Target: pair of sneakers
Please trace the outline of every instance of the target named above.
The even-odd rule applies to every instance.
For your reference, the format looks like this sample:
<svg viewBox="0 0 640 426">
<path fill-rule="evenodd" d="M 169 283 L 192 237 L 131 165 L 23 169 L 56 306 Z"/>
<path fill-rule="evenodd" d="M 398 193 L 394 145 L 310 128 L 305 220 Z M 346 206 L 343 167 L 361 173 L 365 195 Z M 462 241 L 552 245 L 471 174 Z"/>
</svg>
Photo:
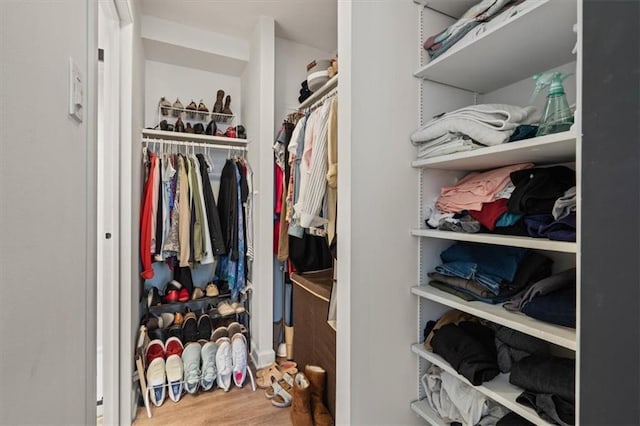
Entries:
<svg viewBox="0 0 640 426">
<path fill-rule="evenodd" d="M 181 340 L 175 337 L 171 337 L 164 343 L 160 340 L 152 340 L 147 346 L 145 353 L 145 359 L 147 363 L 147 369 L 146 378 L 151 400 L 155 406 L 161 406 L 166 397 L 166 389 L 168 388 L 169 397 L 175 402 L 179 401 L 182 394 L 182 386 L 183 364 L 182 357 L 184 349 Z"/>
<path fill-rule="evenodd" d="M 242 332 L 243 327 L 237 322 L 233 322 L 227 327 L 219 327 L 213 332 L 212 339 L 218 346 L 218 352 L 216 356 L 217 374 L 217 379 L 218 387 L 222 389 L 226 392 L 230 389 L 232 379 L 237 387 L 242 387 L 246 378 L 247 372 L 247 344 L 246 339 Z"/>
<path fill-rule="evenodd" d="M 217 344 L 208 340 L 203 344 L 196 342 L 192 342 L 188 343 L 183 352 L 182 359 L 184 366 L 184 385 L 187 392 L 194 395 L 200 388 L 206 391 L 212 389 L 217 375 L 217 369 L 216 360 L 219 349 Z"/>
</svg>

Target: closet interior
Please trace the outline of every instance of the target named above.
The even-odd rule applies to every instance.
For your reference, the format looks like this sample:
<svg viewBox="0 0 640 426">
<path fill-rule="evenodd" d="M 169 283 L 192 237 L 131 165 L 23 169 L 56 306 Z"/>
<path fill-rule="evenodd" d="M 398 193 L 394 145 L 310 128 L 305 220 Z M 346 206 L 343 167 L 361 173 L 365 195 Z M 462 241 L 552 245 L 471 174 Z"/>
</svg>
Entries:
<svg viewBox="0 0 640 426">
<path fill-rule="evenodd" d="M 274 18 L 260 17 L 249 40 L 188 27 L 156 16 L 143 16 L 142 35 L 145 58 L 144 128 L 133 152 L 140 169 L 134 169 L 133 192 L 140 197 L 140 298 L 137 304 L 139 326 L 136 339 L 134 386 L 148 417 L 167 400 L 178 402 L 184 395 L 233 390 L 237 387 L 265 388 L 267 394 L 275 392 L 272 381 L 283 380 L 283 372 L 295 376 L 292 365 L 304 373 L 307 365 L 316 367 L 307 374 L 315 386 L 328 387 L 320 396 L 329 401 L 330 415 L 335 415 L 335 328 L 328 323 L 333 281 L 333 257 L 329 251 L 324 188 L 328 188 L 327 117 L 332 110 L 334 143 L 337 110 L 336 46 L 328 51 L 276 37 Z M 304 121 L 323 112 L 324 136 L 311 138 L 310 126 L 307 149 L 303 151 L 304 137 L 300 142 L 299 162 L 305 173 L 312 171 L 322 194 L 307 197 L 301 233 L 291 245 L 291 256 L 301 261 L 295 269 L 287 254 L 284 263 L 277 260 L 278 239 L 274 229 L 274 201 L 288 190 L 289 180 L 274 181 L 274 172 L 278 167 L 273 150 L 293 134 L 299 119 Z M 324 257 L 321 263 L 314 263 L 313 253 L 307 253 L 307 237 L 323 243 Z M 316 286 L 309 300 L 292 283 L 310 278 Z M 291 403 L 282 390 L 280 396 L 270 395 L 274 411 Z M 333 145 L 333 231 L 335 235 L 335 177 L 337 156 Z M 292 159 L 285 145 L 282 154 L 288 173 Z M 291 339 L 294 322 L 299 326 L 295 343 Z M 290 169 L 301 174 L 298 164 Z M 281 387 L 292 392 L 283 382 Z"/>
<path fill-rule="evenodd" d="M 581 50 L 576 30 L 578 1 L 455 2 L 416 0 L 420 23 L 421 61 L 413 76 L 420 80 L 420 123 L 411 137 L 418 157 L 410 164 L 419 172 L 419 223 L 410 233 L 418 239 L 418 286 L 410 288 L 417 301 L 417 342 L 410 349 L 418 358 L 418 394 L 410 408 L 430 424 L 499 424 L 506 415 L 522 424 L 573 424 L 577 421 L 578 391 L 576 369 L 579 329 L 576 321 L 580 282 L 579 263 L 576 259 L 580 240 L 580 206 Z M 565 95 L 567 100 L 564 118 L 547 119 L 549 103 Z"/>
</svg>

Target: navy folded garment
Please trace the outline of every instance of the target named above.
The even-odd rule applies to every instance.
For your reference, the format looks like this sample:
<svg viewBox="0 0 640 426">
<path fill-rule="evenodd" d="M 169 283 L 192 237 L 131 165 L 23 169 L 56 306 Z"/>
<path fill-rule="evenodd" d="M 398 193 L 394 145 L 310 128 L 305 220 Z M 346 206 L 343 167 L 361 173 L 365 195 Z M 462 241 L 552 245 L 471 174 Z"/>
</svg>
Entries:
<svg viewBox="0 0 640 426">
<path fill-rule="evenodd" d="M 550 423 L 554 423 L 563 426 L 570 426 L 575 424 L 575 405 L 562 399 L 556 395 L 550 394 L 544 394 L 529 392 L 524 392 L 516 398 L 516 402 L 534 409 L 542 419 Z"/>
<path fill-rule="evenodd" d="M 486 286 L 495 294 L 499 294 L 499 286 L 504 282 L 513 282 L 520 264 L 529 251 L 522 248 L 462 242 L 457 242 L 442 252 L 440 256 L 445 266 L 444 271 L 438 270 L 438 272 L 452 274 L 467 279 L 472 279 Z"/>
<path fill-rule="evenodd" d="M 527 391 L 544 394 L 552 394 L 557 395 L 563 399 L 572 403 L 575 401 L 575 361 L 571 359 L 549 356 L 543 356 L 531 355 L 513 364 L 509 380 L 510 383 Z"/>
<path fill-rule="evenodd" d="M 548 238 L 552 240 L 567 241 L 573 242 L 576 241 L 576 215 L 575 212 L 557 220 L 550 214 L 541 214 L 525 216 L 523 220 L 526 226 L 528 235 L 532 237 L 543 238 Z"/>
<path fill-rule="evenodd" d="M 568 327 L 576 328 L 576 288 L 573 284 L 572 286 L 566 287 L 545 295 L 536 297 L 524 305 L 521 310 L 525 314 L 529 316 L 546 322 Z"/>
</svg>

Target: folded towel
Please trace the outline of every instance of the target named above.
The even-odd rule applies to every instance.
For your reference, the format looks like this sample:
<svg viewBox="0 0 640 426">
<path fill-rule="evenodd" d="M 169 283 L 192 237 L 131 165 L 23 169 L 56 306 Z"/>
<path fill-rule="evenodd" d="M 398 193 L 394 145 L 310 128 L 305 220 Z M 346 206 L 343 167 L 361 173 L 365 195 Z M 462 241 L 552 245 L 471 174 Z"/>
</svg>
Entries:
<svg viewBox="0 0 640 426">
<path fill-rule="evenodd" d="M 478 104 L 453 111 L 428 122 L 412 134 L 411 139 L 413 143 L 419 143 L 425 141 L 430 141 L 441 137 L 449 133 L 461 133 L 484 145 L 495 145 L 507 142 L 514 131 L 519 125 L 531 119 L 537 109 L 533 105 L 524 108 L 503 104 Z"/>
</svg>

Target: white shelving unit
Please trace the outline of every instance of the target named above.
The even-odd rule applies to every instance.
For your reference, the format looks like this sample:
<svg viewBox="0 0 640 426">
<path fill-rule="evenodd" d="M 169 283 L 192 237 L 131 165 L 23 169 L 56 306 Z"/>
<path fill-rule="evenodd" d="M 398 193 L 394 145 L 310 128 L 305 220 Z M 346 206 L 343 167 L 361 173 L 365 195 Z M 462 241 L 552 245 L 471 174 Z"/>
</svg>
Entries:
<svg viewBox="0 0 640 426">
<path fill-rule="evenodd" d="M 483 394 L 526 419 L 538 425 L 547 425 L 551 424 L 541 419 L 535 411 L 516 402 L 516 398 L 523 392 L 523 390 L 509 383 L 508 374 L 501 374 L 492 380 L 484 383 L 479 386 L 474 386 L 465 378 L 459 374 L 448 362 L 438 355 L 425 349 L 423 344 L 413 344 L 412 351 L 427 361 L 436 365 L 466 384 L 473 387 Z"/>
<path fill-rule="evenodd" d="M 573 242 L 555 241 L 542 238 L 538 238 L 519 236 L 501 235 L 485 233 L 462 233 L 432 229 L 416 229 L 411 231 L 412 235 L 420 237 L 442 239 L 456 241 L 476 242 L 496 245 L 509 246 L 533 249 L 572 253 L 576 253 L 577 249 L 577 244 Z"/>
<path fill-rule="evenodd" d="M 571 162 L 575 160 L 576 150 L 576 136 L 574 132 L 569 131 L 520 141 L 493 146 L 470 151 L 457 153 L 413 161 L 412 166 L 416 168 L 422 168 L 426 167 L 434 169 L 451 170 L 478 170 L 491 169 L 513 164 L 532 162 L 536 164 L 546 164 L 562 162 Z"/>
<path fill-rule="evenodd" d="M 522 12 L 507 11 L 506 19 L 495 17 L 496 24 L 482 32 L 482 25 L 475 28 L 470 32 L 479 34 L 467 42 L 467 38 L 461 40 L 440 56 L 425 65 L 415 72 L 414 76 L 479 93 L 486 93 L 532 76 L 534 74 L 575 60 L 571 52 L 575 44 L 572 28 L 577 16 L 575 1 L 555 0 L 530 0 L 517 7 Z M 522 8 L 526 3 L 528 8 Z"/>
<path fill-rule="evenodd" d="M 430 425 L 435 426 L 445 426 L 447 425 L 439 416 L 430 406 L 428 402 L 424 399 L 410 403 L 411 408 L 414 412 L 427 421 Z"/>
<path fill-rule="evenodd" d="M 462 311 L 467 312 L 475 316 L 510 328 L 572 350 L 576 350 L 576 330 L 569 328 L 541 322 L 518 312 L 512 312 L 505 309 L 500 305 L 492 305 L 476 301 L 470 302 L 428 285 L 411 287 L 412 293 L 428 300 Z"/>
<path fill-rule="evenodd" d="M 477 103 L 507 103 L 523 106 L 528 104 L 532 86 L 531 76 L 560 66 L 575 67 L 576 81 L 581 82 L 580 60 L 572 54 L 578 36 L 572 31 L 577 19 L 578 0 L 528 0 L 485 25 L 479 25 L 472 36 L 464 38 L 436 59 L 429 61 L 425 52 L 421 50 L 421 58 L 425 62 L 413 75 L 424 81 L 421 85 L 421 121 L 429 120 L 435 111 L 458 109 L 468 105 L 472 99 Z M 577 281 L 579 287 L 579 226 L 577 243 L 528 237 L 482 233 L 470 234 L 424 228 L 424 205 L 435 199 L 443 186 L 451 186 L 470 171 L 482 171 L 514 164 L 529 162 L 539 165 L 570 164 L 576 170 L 577 187 L 580 194 L 580 142 L 580 87 L 576 91 L 576 122 L 570 131 L 464 152 L 413 161 L 410 165 L 419 172 L 419 227 L 410 231 L 412 235 L 419 238 L 418 269 L 419 283 L 410 292 L 418 297 L 418 340 L 427 321 L 436 319 L 448 309 L 456 309 L 543 340 L 555 346 L 554 353 L 577 354 L 580 331 L 540 321 L 518 312 L 508 311 L 501 306 L 475 301 L 467 301 L 428 285 L 428 272 L 441 261 L 439 256 L 446 242 L 463 241 L 524 248 L 539 251 L 554 260 L 555 272 L 574 266 L 578 268 Z M 444 29 L 433 25 L 448 25 L 475 3 L 470 1 L 413 0 L 421 5 L 420 34 L 425 38 Z M 533 410 L 514 401 L 524 391 L 510 384 L 507 375 L 501 375 L 475 388 L 488 397 L 537 425 L 548 424 Z M 418 344 L 412 345 L 412 351 L 419 356 L 418 376 L 425 373 L 428 363 L 437 365 L 467 384 L 467 380 L 456 372 L 447 361 Z M 424 391 L 418 383 L 418 400 L 411 402 L 411 409 L 430 424 L 443 424 L 424 398 Z"/>
</svg>

